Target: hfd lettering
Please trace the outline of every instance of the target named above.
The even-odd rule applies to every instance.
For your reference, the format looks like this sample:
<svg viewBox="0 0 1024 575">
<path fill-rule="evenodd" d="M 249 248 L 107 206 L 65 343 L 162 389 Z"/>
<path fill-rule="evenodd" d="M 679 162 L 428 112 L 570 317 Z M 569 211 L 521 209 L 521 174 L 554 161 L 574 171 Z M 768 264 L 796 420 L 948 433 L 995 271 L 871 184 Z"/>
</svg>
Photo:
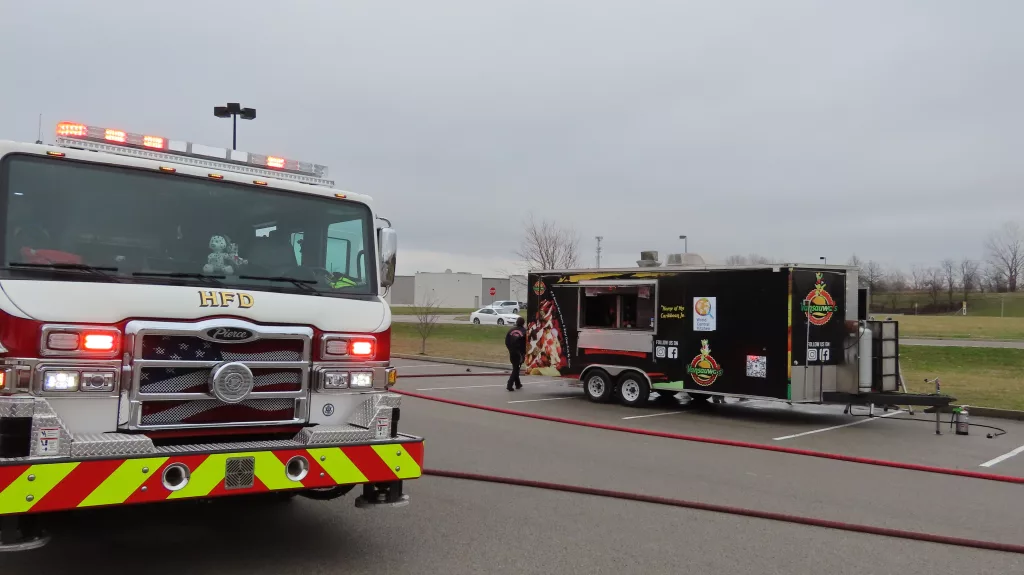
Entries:
<svg viewBox="0 0 1024 575">
<path fill-rule="evenodd" d="M 200 307 L 231 307 L 233 303 L 239 308 L 251 308 L 254 304 L 254 298 L 249 294 L 242 292 L 216 291 L 199 291 L 200 303 Z"/>
</svg>

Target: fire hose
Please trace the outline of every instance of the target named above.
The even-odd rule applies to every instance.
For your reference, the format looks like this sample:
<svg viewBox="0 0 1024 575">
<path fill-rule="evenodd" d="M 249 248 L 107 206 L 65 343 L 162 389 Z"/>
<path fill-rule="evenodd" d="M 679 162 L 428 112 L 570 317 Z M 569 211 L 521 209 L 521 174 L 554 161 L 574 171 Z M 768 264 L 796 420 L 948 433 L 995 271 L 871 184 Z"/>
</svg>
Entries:
<svg viewBox="0 0 1024 575">
<path fill-rule="evenodd" d="M 1024 545 L 1011 544 L 860 524 L 695 501 L 508 477 L 426 468 L 422 474 L 430 476 L 534 488 L 678 507 L 882 536 L 972 548 L 1024 554 Z M 732 440 L 638 429 L 531 413 L 437 397 L 393 388 L 393 391 L 410 397 L 492 412 L 584 427 L 671 439 L 770 451 L 901 469 L 1018 484 L 1024 484 L 1024 478 L 861 457 Z M 508 376 L 507 372 L 427 374 L 405 375 L 401 377 Z"/>
<path fill-rule="evenodd" d="M 1024 554 L 1024 545 L 978 540 L 921 532 L 889 528 L 766 511 L 694 501 L 572 485 L 445 470 L 423 469 L 423 475 L 534 488 L 677 507 L 735 515 L 881 536 L 1019 554 Z"/>
<path fill-rule="evenodd" d="M 498 413 L 584 427 L 693 442 L 760 450 L 870 465 L 1009 483 L 1024 484 L 1024 477 L 1019 477 L 926 465 L 877 459 L 795 448 L 718 438 L 689 435 L 633 428 L 544 415 L 477 404 L 433 396 L 393 388 L 392 391 L 410 397 Z M 449 374 L 430 374 L 431 377 L 447 377 Z M 406 375 L 402 378 L 415 376 Z"/>
</svg>

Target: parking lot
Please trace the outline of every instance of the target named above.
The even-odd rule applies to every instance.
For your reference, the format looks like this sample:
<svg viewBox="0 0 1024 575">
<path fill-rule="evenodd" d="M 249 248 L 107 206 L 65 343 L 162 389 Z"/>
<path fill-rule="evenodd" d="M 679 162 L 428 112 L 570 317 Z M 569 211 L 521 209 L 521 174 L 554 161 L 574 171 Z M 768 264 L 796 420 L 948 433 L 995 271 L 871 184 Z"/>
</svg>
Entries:
<svg viewBox="0 0 1024 575">
<path fill-rule="evenodd" d="M 506 392 L 504 378 L 489 376 L 471 377 L 472 373 L 494 373 L 494 369 L 401 360 L 400 375 L 416 378 L 402 378 L 398 389 L 466 402 L 549 416 L 672 433 L 798 448 L 854 456 L 1024 477 L 1024 454 L 1007 456 L 1024 444 L 1024 422 L 972 417 L 970 436 L 955 436 L 948 413 L 940 417 L 942 435 L 936 435 L 935 416 L 917 408 L 910 415 L 905 405 L 900 412 L 876 407 L 871 419 L 865 407 L 854 407 L 855 417 L 843 414 L 844 407 L 831 405 L 790 405 L 784 402 L 731 400 L 727 403 L 697 407 L 687 406 L 684 393 L 672 403 L 653 401 L 646 407 L 629 409 L 616 404 L 594 404 L 586 399 L 581 389 L 567 386 L 565 382 L 548 377 L 523 377 L 524 389 L 513 393 Z M 422 376 L 458 372 L 459 378 L 436 378 Z M 986 435 L 1000 432 L 980 425 L 998 427 L 1007 433 L 990 439 Z"/>
<path fill-rule="evenodd" d="M 352 495 L 327 503 L 298 499 L 289 502 L 221 501 L 100 510 L 69 516 L 54 524 L 54 541 L 42 550 L 0 556 L 0 569 L 7 573 L 69 572 L 88 554 L 90 570 L 209 573 L 717 573 L 763 575 L 767 573 L 934 573 L 938 571 L 1003 574 L 1024 572 L 1024 556 L 616 499 L 429 476 L 407 483 L 411 505 L 395 510 L 364 511 L 353 508 Z M 410 397 L 404 397 L 400 429 L 426 437 L 426 468 L 487 474 L 630 492 L 897 529 L 1014 544 L 1021 543 L 1022 485 L 875 466 L 753 449 L 631 434 L 531 419 Z M 918 414 L 921 423 L 888 417 L 871 419 L 843 416 L 842 408 L 746 402 L 698 409 L 656 402 L 639 409 L 589 403 L 579 389 L 562 387 L 552 379 L 526 376 L 524 390 L 507 393 L 502 376 L 473 375 L 495 370 L 400 360 L 398 390 L 494 407 L 635 428 L 784 446 L 1024 477 L 1024 453 L 981 467 L 1024 444 L 1024 424 L 976 418 L 972 421 L 1006 428 L 1007 434 L 991 440 L 977 427 L 966 437 L 953 435 L 945 418 L 941 436 L 935 436 L 933 416 Z M 461 376 L 407 377 L 447 373 Z"/>
</svg>

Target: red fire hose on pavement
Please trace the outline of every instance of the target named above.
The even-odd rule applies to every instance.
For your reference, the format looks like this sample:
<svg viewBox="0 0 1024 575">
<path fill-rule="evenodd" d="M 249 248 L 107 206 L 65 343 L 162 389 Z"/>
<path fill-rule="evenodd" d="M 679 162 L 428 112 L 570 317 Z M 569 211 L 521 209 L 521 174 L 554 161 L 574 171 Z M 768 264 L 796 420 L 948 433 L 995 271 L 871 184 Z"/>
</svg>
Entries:
<svg viewBox="0 0 1024 575">
<path fill-rule="evenodd" d="M 869 458 L 734 440 L 680 434 L 633 428 L 537 414 L 471 403 L 401 390 L 392 388 L 393 392 L 411 397 L 504 414 L 597 429 L 687 441 L 768 451 L 893 468 L 1017 484 L 1024 484 L 1024 477 L 1018 477 L 941 467 Z M 429 374 L 433 377 L 448 377 L 443 375 Z"/>
<path fill-rule="evenodd" d="M 431 469 L 423 469 L 424 475 L 535 488 L 678 507 L 708 511 L 811 526 L 919 541 L 1020 554 L 1024 554 L 1024 545 L 1020 545 L 964 538 L 836 521 L 803 516 L 772 512 L 693 501 L 571 485 L 461 472 Z"/>
<path fill-rule="evenodd" d="M 837 521 L 664 497 L 515 478 L 426 468 L 423 475 L 542 489 L 701 510 L 804 525 L 919 541 L 1020 554 L 1024 554 L 1024 545 L 986 541 Z M 680 440 L 761 450 L 932 473 L 1018 484 L 1024 484 L 1024 478 L 853 456 L 732 440 L 671 433 L 632 428 L 537 414 L 471 403 L 391 388 L 393 392 L 415 398 L 498 413 L 584 427 Z M 403 377 L 507 376 L 507 372 L 481 372 L 477 373 L 411 374 Z"/>
</svg>

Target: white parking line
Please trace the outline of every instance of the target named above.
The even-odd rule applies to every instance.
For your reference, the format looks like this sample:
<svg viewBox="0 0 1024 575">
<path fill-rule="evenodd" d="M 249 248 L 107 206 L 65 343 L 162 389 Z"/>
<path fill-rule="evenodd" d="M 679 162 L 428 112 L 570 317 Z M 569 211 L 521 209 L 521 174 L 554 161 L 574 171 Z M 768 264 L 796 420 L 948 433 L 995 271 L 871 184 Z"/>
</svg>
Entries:
<svg viewBox="0 0 1024 575">
<path fill-rule="evenodd" d="M 393 365 L 399 369 L 440 369 L 464 371 L 466 370 L 487 371 L 504 370 L 509 372 L 510 367 L 500 368 L 495 367 L 491 368 L 487 368 L 475 366 L 471 366 L 451 364 L 425 363 L 419 363 L 415 364 Z"/>
<path fill-rule="evenodd" d="M 991 467 L 999 463 L 1017 455 L 1024 452 L 1024 446 L 1021 446 L 1005 454 L 999 456 L 980 465 L 982 467 Z"/>
<path fill-rule="evenodd" d="M 414 390 L 416 391 L 428 391 L 445 390 L 468 389 L 482 388 L 501 387 L 506 387 L 506 384 L 500 384 L 476 385 L 466 386 L 440 387 L 426 388 L 420 388 Z M 539 386 L 547 385 L 547 382 L 523 382 L 524 386 L 528 385 Z"/>
<path fill-rule="evenodd" d="M 866 417 L 862 420 L 836 426 L 829 427 L 786 436 L 773 438 L 774 441 L 779 441 L 814 434 L 842 428 L 858 425 L 882 418 L 889 417 L 902 413 L 904 413 L 902 409 L 871 418 Z"/>
<path fill-rule="evenodd" d="M 513 404 L 531 402 L 550 401 L 570 399 L 577 399 L 577 396 L 571 396 L 567 397 L 545 398 L 537 399 L 521 400 L 509 401 L 508 404 Z"/>
<path fill-rule="evenodd" d="M 685 413 L 682 411 L 676 411 L 674 412 L 668 412 L 642 415 L 625 417 L 621 418 L 624 420 L 629 420 L 641 418 L 655 417 L 659 416 L 676 414 Z"/>
</svg>

